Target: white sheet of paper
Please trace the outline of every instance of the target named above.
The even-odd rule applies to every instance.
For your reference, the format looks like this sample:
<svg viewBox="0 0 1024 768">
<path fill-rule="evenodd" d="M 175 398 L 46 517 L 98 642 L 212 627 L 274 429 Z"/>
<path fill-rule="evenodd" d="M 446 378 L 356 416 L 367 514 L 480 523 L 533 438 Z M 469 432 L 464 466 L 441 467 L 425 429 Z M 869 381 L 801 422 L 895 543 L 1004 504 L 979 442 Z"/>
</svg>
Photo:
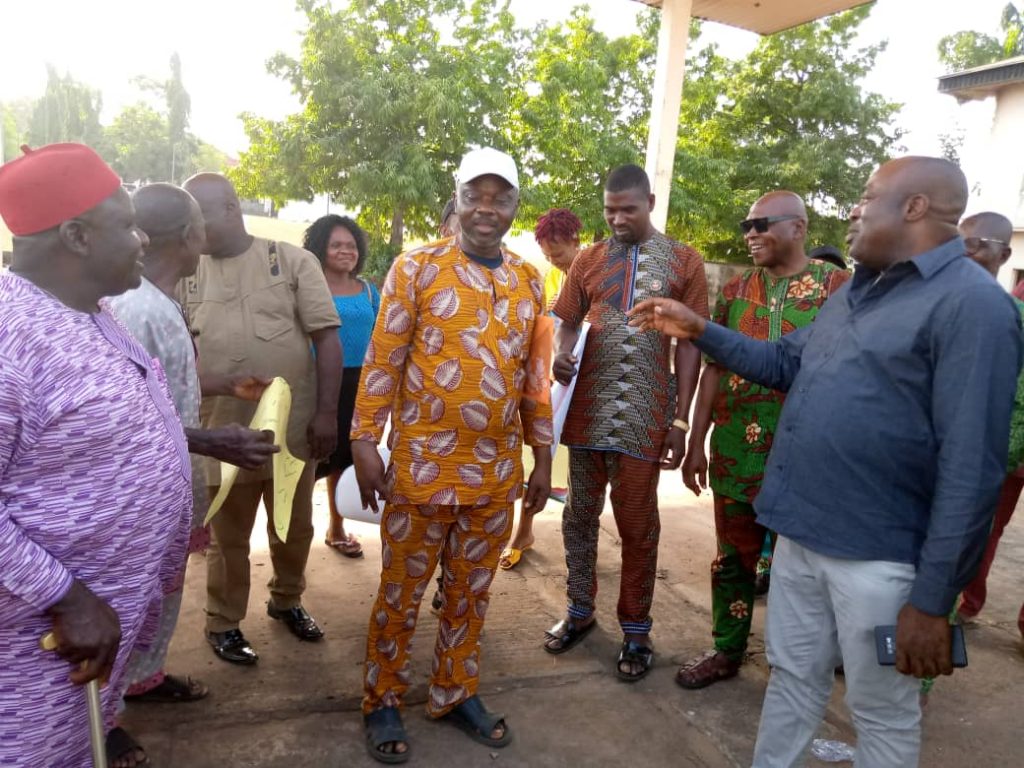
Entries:
<svg viewBox="0 0 1024 768">
<path fill-rule="evenodd" d="M 380 525 L 385 501 L 378 495 L 378 508 L 380 512 L 376 513 L 369 507 L 362 506 L 354 465 L 349 467 L 342 473 L 336 488 L 335 503 L 340 515 L 347 520 L 355 520 Z M 386 445 L 378 445 L 377 450 L 386 468 L 390 460 L 390 451 Z"/>
<path fill-rule="evenodd" d="M 566 386 L 554 381 L 551 390 L 551 394 L 553 417 L 553 432 L 552 457 L 555 455 L 576 384 L 577 376 L 574 376 Z M 582 358 L 586 339 L 590 326 L 590 322 L 584 322 L 581 326 L 579 336 L 572 352 L 577 361 L 576 365 L 578 373 Z"/>
</svg>

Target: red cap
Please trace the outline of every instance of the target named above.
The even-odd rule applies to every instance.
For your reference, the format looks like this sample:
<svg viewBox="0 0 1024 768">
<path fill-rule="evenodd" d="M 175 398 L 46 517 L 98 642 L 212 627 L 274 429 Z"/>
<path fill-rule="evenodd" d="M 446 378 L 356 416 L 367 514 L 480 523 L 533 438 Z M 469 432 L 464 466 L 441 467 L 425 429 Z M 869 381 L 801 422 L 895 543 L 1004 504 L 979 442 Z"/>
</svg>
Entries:
<svg viewBox="0 0 1024 768">
<path fill-rule="evenodd" d="M 35 150 L 22 146 L 24 155 L 0 166 L 0 215 L 15 236 L 26 236 L 50 229 L 93 208 L 114 193 L 121 186 L 121 180 L 93 149 L 81 144 L 61 143 L 48 145 Z"/>
</svg>

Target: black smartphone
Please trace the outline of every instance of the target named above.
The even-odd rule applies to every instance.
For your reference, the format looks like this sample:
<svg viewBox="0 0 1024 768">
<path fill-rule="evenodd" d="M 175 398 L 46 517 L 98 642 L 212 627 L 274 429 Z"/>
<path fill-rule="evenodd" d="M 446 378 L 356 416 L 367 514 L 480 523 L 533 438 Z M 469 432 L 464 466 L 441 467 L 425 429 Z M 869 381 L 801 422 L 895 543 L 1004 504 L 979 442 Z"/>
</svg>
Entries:
<svg viewBox="0 0 1024 768">
<path fill-rule="evenodd" d="M 891 666 L 896 664 L 896 625 L 875 627 L 875 638 L 878 663 L 884 666 Z M 955 668 L 965 668 L 968 664 L 964 634 L 962 624 L 950 625 L 952 653 L 952 663 Z"/>
</svg>

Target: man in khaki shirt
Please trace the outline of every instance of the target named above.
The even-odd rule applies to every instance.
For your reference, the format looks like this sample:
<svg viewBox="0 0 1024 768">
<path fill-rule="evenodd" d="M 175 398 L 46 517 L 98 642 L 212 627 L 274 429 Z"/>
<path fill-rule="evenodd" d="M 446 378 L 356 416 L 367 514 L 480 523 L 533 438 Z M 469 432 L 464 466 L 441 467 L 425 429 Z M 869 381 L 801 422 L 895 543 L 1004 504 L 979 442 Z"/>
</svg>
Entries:
<svg viewBox="0 0 1024 768">
<path fill-rule="evenodd" d="M 273 571 L 267 612 L 272 618 L 282 620 L 300 640 L 319 640 L 323 633 L 301 604 L 306 563 L 313 535 L 311 499 L 316 461 L 332 454 L 337 438 L 336 414 L 342 366 L 341 348 L 336 330 L 340 322 L 320 266 L 312 254 L 289 244 L 253 237 L 246 232 L 236 191 L 222 175 L 203 173 L 190 178 L 184 186 L 200 204 L 206 224 L 207 249 L 194 276 L 185 281 L 183 299 L 199 352 L 199 368 L 202 376 L 229 376 L 243 371 L 257 376 L 286 378 L 292 393 L 292 405 L 286 440 L 291 453 L 308 461 L 296 489 L 287 542 L 282 542 L 274 532 L 272 468 L 241 471 L 222 509 L 212 521 L 213 542 L 208 555 L 207 638 L 218 657 L 235 664 L 254 664 L 259 658 L 238 627 L 245 616 L 250 587 L 249 541 L 261 497 L 268 512 L 268 533 Z M 251 421 L 256 404 L 234 398 L 212 397 L 203 399 L 201 417 L 205 428 Z M 218 462 L 206 461 L 210 497 L 216 494 L 220 480 Z"/>
</svg>

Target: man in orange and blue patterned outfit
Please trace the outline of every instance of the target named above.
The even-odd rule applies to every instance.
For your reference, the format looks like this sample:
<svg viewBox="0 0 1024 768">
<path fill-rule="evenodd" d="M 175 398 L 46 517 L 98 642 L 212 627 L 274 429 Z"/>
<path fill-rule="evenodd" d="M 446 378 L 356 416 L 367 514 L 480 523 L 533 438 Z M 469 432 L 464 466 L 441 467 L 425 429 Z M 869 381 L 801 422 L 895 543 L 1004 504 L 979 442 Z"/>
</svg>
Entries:
<svg viewBox="0 0 1024 768">
<path fill-rule="evenodd" d="M 479 637 L 489 600 L 489 587 L 510 532 L 515 501 L 523 492 L 523 442 L 534 448 L 535 463 L 522 508 L 526 515 L 543 508 L 550 486 L 552 429 L 550 399 L 524 397 L 538 376 L 528 376 L 537 319 L 543 315 L 541 277 L 535 268 L 501 246 L 518 208 L 518 173 L 513 159 L 488 147 L 466 153 L 457 175 L 456 211 L 461 231 L 454 237 L 407 252 L 396 259 L 383 288 L 381 308 L 364 363 L 351 434 L 353 455 L 363 502 L 376 509 L 376 493 L 387 500 L 381 524 L 382 568 L 379 592 L 370 617 L 363 704 L 368 754 L 381 762 L 404 762 L 410 754 L 398 707 L 411 680 L 408 654 L 420 603 L 438 560 L 443 564 L 444 594 L 427 706 L 428 715 L 459 726 L 475 740 L 493 747 L 506 746 L 512 735 L 502 716 L 487 712 L 476 695 L 480 656 Z M 386 470 L 376 450 L 390 416 L 392 458 Z"/>
</svg>

